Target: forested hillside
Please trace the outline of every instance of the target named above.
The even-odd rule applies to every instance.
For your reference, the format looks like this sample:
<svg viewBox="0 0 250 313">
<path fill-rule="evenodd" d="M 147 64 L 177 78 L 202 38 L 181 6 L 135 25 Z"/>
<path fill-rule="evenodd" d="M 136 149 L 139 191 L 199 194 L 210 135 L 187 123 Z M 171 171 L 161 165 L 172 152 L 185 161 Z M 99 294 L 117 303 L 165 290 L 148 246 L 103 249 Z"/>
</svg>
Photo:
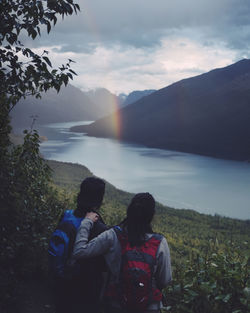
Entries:
<svg viewBox="0 0 250 313">
<path fill-rule="evenodd" d="M 245 241 L 249 240 L 250 236 L 250 221 L 245 221 L 223 217 L 218 215 L 214 216 L 202 214 L 195 211 L 182 209 L 174 209 L 157 203 L 157 213 L 154 222 L 154 227 L 155 231 L 163 233 L 168 237 L 168 241 L 172 246 L 172 252 L 174 256 L 178 256 L 178 252 L 187 256 L 191 251 L 198 252 L 206 248 L 209 242 L 215 242 L 222 248 L 227 247 L 227 241 L 236 243 L 244 250 L 250 249 L 246 246 Z M 67 195 L 69 199 L 73 200 L 81 182 L 84 178 L 93 174 L 84 166 L 76 164 L 53 161 L 47 161 L 53 171 L 53 181 L 60 189 L 64 189 L 64 195 Z M 125 192 L 106 182 L 106 189 L 102 211 L 104 217 L 109 225 L 113 225 L 120 222 L 124 218 L 127 206 L 133 194 Z M 72 204 L 74 209 L 73 201 Z"/>
</svg>

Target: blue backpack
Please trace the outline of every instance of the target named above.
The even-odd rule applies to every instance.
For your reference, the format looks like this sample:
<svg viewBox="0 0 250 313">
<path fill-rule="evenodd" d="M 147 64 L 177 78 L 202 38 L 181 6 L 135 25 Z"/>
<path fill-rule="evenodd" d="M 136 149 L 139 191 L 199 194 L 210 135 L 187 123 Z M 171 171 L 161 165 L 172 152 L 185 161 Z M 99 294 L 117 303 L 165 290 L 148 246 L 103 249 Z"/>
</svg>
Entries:
<svg viewBox="0 0 250 313">
<path fill-rule="evenodd" d="M 54 232 L 53 232 L 49 242 L 48 252 L 49 256 L 49 268 L 50 272 L 54 277 L 58 277 L 65 278 L 69 275 L 69 271 L 67 267 L 67 263 L 72 253 L 77 231 L 80 225 L 83 218 L 74 217 L 73 210 L 66 210 L 57 227 Z"/>
</svg>

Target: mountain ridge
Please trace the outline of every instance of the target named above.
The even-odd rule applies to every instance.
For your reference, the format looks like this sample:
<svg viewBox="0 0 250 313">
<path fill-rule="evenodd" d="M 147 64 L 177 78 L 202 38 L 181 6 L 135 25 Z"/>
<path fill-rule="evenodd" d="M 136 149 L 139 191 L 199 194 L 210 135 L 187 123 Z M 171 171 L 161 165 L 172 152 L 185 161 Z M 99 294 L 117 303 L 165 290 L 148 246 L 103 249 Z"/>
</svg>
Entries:
<svg viewBox="0 0 250 313">
<path fill-rule="evenodd" d="M 181 80 L 159 90 L 120 110 L 121 127 L 120 132 L 120 139 L 127 141 L 143 144 L 147 146 L 211 156 L 215 157 L 238 160 L 250 160 L 250 154 L 250 60 L 244 59 L 226 67 L 212 70 L 194 77 Z M 85 131 L 89 136 L 117 138 L 110 124 L 115 115 L 111 115 L 85 127 L 75 127 L 73 131 Z"/>
<path fill-rule="evenodd" d="M 20 100 L 11 113 L 12 124 L 14 131 L 24 128 L 29 128 L 32 123 L 32 118 L 36 119 L 38 125 L 53 123 L 79 121 L 93 121 L 110 114 L 118 109 L 122 106 L 126 106 L 128 104 L 123 102 L 129 97 L 131 103 L 131 94 L 136 93 L 137 98 L 143 97 L 149 91 L 134 91 L 128 95 L 122 94 L 118 96 L 112 93 L 108 90 L 104 88 L 98 88 L 94 90 L 84 91 L 70 84 L 65 87 L 62 87 L 59 93 L 54 90 L 50 90 L 42 94 L 42 99 L 36 99 L 30 96 L 25 99 Z"/>
<path fill-rule="evenodd" d="M 96 106 L 80 89 L 69 84 L 65 87 L 61 88 L 60 93 L 58 93 L 54 90 L 50 90 L 42 94 L 42 99 L 36 99 L 33 97 L 28 97 L 19 101 L 11 113 L 11 123 L 15 130 L 16 128 L 29 127 L 31 123 L 30 117 L 32 116 L 36 117 L 38 124 L 73 121 L 88 120 L 95 120 L 96 118 L 95 111 L 97 110 Z"/>
</svg>

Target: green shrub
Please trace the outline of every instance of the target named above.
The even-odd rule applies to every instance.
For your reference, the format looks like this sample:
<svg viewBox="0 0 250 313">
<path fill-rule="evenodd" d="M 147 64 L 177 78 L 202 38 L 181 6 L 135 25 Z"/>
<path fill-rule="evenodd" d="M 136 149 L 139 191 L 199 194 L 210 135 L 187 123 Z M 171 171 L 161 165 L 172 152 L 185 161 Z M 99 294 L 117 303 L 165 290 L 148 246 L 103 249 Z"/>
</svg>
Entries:
<svg viewBox="0 0 250 313">
<path fill-rule="evenodd" d="M 166 290 L 167 304 L 166 311 L 174 313 L 190 312 L 195 313 L 246 313 L 250 311 L 250 258 L 242 253 L 242 251 L 234 247 L 223 251 L 209 250 L 205 257 L 199 255 L 193 256 L 188 260 L 181 264 L 176 264 L 173 275 L 174 279 L 172 283 Z"/>
<path fill-rule="evenodd" d="M 0 233 L 1 243 L 0 262 L 1 266 L 0 275 L 0 291 L 1 303 L 5 303 L 8 299 L 13 302 L 13 298 L 17 282 L 25 278 L 36 275 L 42 275 L 45 273 L 47 264 L 47 246 L 49 238 L 54 227 L 65 206 L 64 202 L 59 198 L 57 193 L 51 186 L 51 174 L 50 169 L 45 161 L 39 154 L 39 137 L 36 131 L 30 133 L 26 132 L 23 145 L 11 147 L 5 155 L 5 165 L 1 172 L 1 176 L 0 189 L 1 193 L 0 220 Z"/>
</svg>

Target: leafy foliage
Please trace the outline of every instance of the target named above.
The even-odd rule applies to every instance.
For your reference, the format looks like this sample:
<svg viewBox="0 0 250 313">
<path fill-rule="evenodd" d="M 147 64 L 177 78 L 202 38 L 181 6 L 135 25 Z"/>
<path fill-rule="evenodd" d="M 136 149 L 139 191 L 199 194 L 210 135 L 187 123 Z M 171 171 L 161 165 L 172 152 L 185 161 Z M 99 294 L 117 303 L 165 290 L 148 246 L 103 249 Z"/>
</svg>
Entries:
<svg viewBox="0 0 250 313">
<path fill-rule="evenodd" d="M 14 147 L 8 153 L 10 163 L 6 170 L 5 181 L 0 188 L 1 201 L 0 218 L 0 231 L 1 245 L 0 262 L 1 266 L 0 277 L 0 291 L 1 297 L 5 297 L 3 303 L 9 298 L 13 302 L 13 287 L 18 280 L 31 274 L 44 272 L 47 263 L 46 256 L 47 241 L 59 217 L 66 205 L 59 199 L 58 195 L 51 186 L 50 170 L 47 164 L 39 154 L 39 137 L 36 131 L 30 133 L 26 132 L 24 139 L 24 144 Z"/>
<path fill-rule="evenodd" d="M 51 30 L 52 24 L 56 24 L 58 15 L 64 16 L 73 14 L 80 10 L 79 5 L 74 3 L 73 0 L 41 0 L 37 1 L 33 0 L 2 0 L 0 3 L 0 84 L 1 88 L 0 93 L 0 138 L 1 154 L 5 153 L 1 147 L 6 147 L 8 139 L 7 138 L 10 131 L 9 120 L 9 113 L 20 99 L 30 95 L 40 97 L 41 92 L 53 88 L 59 91 L 62 84 L 67 85 L 68 81 L 76 74 L 70 67 L 72 60 L 68 60 L 67 64 L 62 66 L 57 69 L 52 68 L 51 62 L 47 56 L 48 52 L 44 51 L 39 55 L 29 48 L 24 46 L 20 40 L 20 35 L 25 33 L 34 40 L 41 32 L 41 26 L 46 25 L 48 34 Z"/>
<path fill-rule="evenodd" d="M 174 282 L 166 289 L 166 297 L 167 301 L 166 312 L 180 313 L 184 312 L 201 313 L 226 313 L 230 312 L 235 313 L 242 313 L 249 312 L 250 308 L 250 257 L 245 255 L 238 247 L 231 247 L 225 251 L 220 252 L 210 248 L 206 256 L 202 256 L 198 254 L 183 262 L 176 267 L 174 271 Z"/>
<path fill-rule="evenodd" d="M 73 71 L 69 70 L 71 59 L 67 65 L 59 68 L 59 70 L 53 69 L 49 70 L 48 67 L 52 68 L 52 64 L 47 56 L 48 52 L 44 51 L 41 56 L 37 54 L 29 48 L 23 46 L 19 39 L 20 33 L 25 32 L 30 38 L 34 39 L 41 34 L 41 26 L 46 25 L 48 34 L 51 30 L 52 24 L 56 24 L 58 15 L 64 16 L 73 14 L 80 10 L 79 5 L 74 3 L 73 0 L 41 0 L 37 1 L 31 0 L 27 1 L 23 0 L 19 1 L 15 0 L 4 0 L 0 2 L 0 46 L 4 45 L 0 50 L 0 72 L 1 94 L 8 94 L 12 103 L 16 103 L 19 98 L 30 94 L 39 96 L 40 92 L 52 87 L 59 91 L 62 82 L 67 83 L 69 78 L 72 78 Z"/>
<path fill-rule="evenodd" d="M 49 235 L 64 205 L 56 191 L 51 188 L 50 181 L 50 169 L 46 163 L 39 154 L 39 137 L 37 132 L 26 132 L 23 145 L 12 147 L 9 137 L 11 131 L 9 113 L 19 100 L 29 95 L 40 97 L 40 93 L 51 88 L 59 91 L 62 84 L 66 84 L 76 73 L 70 68 L 72 60 L 68 60 L 67 64 L 56 69 L 52 68 L 52 64 L 48 57 L 48 52 L 44 51 L 39 55 L 29 48 L 24 46 L 20 40 L 20 36 L 25 34 L 33 40 L 39 35 L 45 26 L 49 34 L 51 27 L 56 24 L 58 15 L 63 17 L 75 13 L 80 10 L 79 5 L 72 0 L 1 0 L 0 5 L 0 140 L 0 229 L 1 246 L 0 261 L 1 265 L 0 276 L 0 284 L 1 312 L 5 312 L 7 304 L 14 303 L 15 283 L 21 279 L 35 273 L 41 272 L 46 265 L 46 247 Z"/>
</svg>

